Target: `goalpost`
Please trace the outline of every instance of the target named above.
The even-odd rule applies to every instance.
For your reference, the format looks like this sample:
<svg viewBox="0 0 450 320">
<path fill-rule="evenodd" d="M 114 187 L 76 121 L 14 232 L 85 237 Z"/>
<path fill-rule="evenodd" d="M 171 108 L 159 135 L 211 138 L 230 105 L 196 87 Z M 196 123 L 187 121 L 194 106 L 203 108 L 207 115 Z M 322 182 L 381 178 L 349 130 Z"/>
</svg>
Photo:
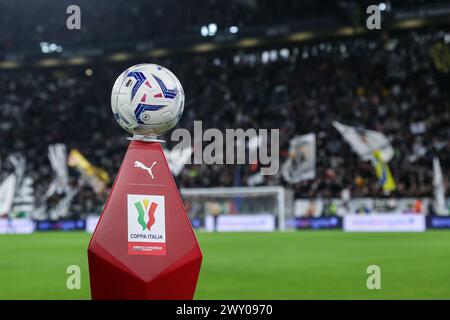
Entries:
<svg viewBox="0 0 450 320">
<path fill-rule="evenodd" d="M 181 188 L 180 192 L 183 198 L 188 214 L 191 219 L 198 219 L 204 221 L 209 216 L 216 215 L 220 216 L 237 215 L 247 215 L 270 214 L 274 216 L 278 230 L 282 231 L 286 230 L 286 218 L 292 216 L 293 200 L 293 192 L 289 189 L 279 186 L 257 186 L 253 187 L 229 187 L 207 188 Z"/>
</svg>

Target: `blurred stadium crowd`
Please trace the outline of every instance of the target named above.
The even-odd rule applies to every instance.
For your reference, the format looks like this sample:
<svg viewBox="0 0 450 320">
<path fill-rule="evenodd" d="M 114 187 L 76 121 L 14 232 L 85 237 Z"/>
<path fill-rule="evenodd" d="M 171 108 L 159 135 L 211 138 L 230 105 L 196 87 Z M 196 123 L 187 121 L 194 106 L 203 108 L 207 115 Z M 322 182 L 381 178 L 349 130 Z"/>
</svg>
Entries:
<svg viewBox="0 0 450 320">
<path fill-rule="evenodd" d="M 201 55 L 177 56 L 151 61 L 168 67 L 178 76 L 186 92 L 185 112 L 178 126 L 192 130 L 193 120 L 203 120 L 203 128 L 280 128 L 281 164 L 286 159 L 289 140 L 296 134 L 315 132 L 317 139 L 317 170 L 316 179 L 292 185 L 297 197 L 339 197 L 342 189 L 348 189 L 354 197 L 382 195 L 371 164 L 362 162 L 332 126 L 334 120 L 350 125 L 380 131 L 388 136 L 395 150 L 395 156 L 389 164 L 397 184 L 396 196 L 432 196 L 432 156 L 438 155 L 443 165 L 444 176 L 450 176 L 450 136 L 449 75 L 440 62 L 449 61 L 448 50 L 442 50 L 442 45 L 448 45 L 450 38 L 449 30 L 425 30 L 404 32 L 386 37 L 366 37 L 310 43 L 292 47 L 282 47 L 244 51 L 227 51 Z M 146 61 L 129 62 L 125 63 L 99 63 L 85 67 L 67 67 L 2 71 L 0 75 L 0 151 L 3 175 L 12 169 L 6 158 L 11 152 L 22 152 L 27 160 L 27 173 L 34 179 L 36 195 L 45 193 L 53 174 L 47 155 L 48 144 L 59 142 L 65 143 L 69 149 L 77 148 L 95 165 L 104 169 L 113 177 L 118 169 L 127 146 L 126 133 L 114 122 L 109 105 L 111 88 L 116 77 L 129 65 Z M 242 165 L 187 165 L 176 181 L 182 187 L 196 187 L 246 185 L 249 177 L 258 167 Z M 98 210 L 104 200 L 86 186 L 78 193 L 73 204 L 75 212 L 90 212 Z M 272 185 L 285 183 L 280 175 L 268 177 L 264 184 Z M 76 184 L 76 172 L 71 172 L 71 183 Z"/>
</svg>

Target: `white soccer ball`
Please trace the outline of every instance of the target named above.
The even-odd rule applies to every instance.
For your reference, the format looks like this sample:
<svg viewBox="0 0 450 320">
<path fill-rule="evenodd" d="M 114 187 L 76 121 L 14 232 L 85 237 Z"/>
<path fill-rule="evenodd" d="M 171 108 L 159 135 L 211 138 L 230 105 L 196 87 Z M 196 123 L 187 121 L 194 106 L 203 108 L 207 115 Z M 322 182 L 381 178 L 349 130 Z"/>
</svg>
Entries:
<svg viewBox="0 0 450 320">
<path fill-rule="evenodd" d="M 113 87 L 111 97 L 111 105 L 114 116 L 119 125 L 128 132 L 135 135 L 154 136 L 161 135 L 173 128 L 179 120 L 183 112 L 184 107 L 185 95 L 181 83 L 171 71 L 161 66 L 154 64 L 140 64 L 131 67 L 124 71 L 116 80 Z"/>
</svg>

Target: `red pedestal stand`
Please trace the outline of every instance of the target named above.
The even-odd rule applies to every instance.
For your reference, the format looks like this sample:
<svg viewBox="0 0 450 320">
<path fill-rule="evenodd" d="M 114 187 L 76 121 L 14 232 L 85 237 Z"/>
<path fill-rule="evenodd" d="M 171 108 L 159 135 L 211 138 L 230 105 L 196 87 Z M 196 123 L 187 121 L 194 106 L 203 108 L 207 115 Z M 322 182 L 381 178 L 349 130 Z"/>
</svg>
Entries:
<svg viewBox="0 0 450 320">
<path fill-rule="evenodd" d="M 144 142 L 135 140 L 131 142 L 88 248 L 88 253 L 91 293 L 93 299 L 193 299 L 202 259 L 202 255 L 177 188 L 163 153 L 161 146 L 158 142 Z"/>
</svg>

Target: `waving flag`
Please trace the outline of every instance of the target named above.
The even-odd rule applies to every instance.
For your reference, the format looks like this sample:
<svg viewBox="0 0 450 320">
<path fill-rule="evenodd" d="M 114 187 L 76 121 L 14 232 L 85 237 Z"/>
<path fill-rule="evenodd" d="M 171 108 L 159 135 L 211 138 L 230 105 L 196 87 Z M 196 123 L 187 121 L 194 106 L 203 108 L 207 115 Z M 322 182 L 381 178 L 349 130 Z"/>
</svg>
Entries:
<svg viewBox="0 0 450 320">
<path fill-rule="evenodd" d="M 14 198 L 11 212 L 13 217 L 29 217 L 33 211 L 35 207 L 34 186 L 33 187 L 34 182 L 32 178 L 28 176 L 25 176 L 20 183 L 20 184 L 16 186 L 16 190 Z"/>
<path fill-rule="evenodd" d="M 93 166 L 78 150 L 74 149 L 69 153 L 68 162 L 69 166 L 77 168 L 82 175 L 97 194 L 102 193 L 106 189 L 106 185 L 110 180 L 108 173 L 104 170 L 100 168 Z"/>
<path fill-rule="evenodd" d="M 67 163 L 67 155 L 66 148 L 65 144 L 58 143 L 60 144 L 53 144 L 48 146 L 48 157 L 52 168 L 54 172 L 55 176 L 48 189 L 46 194 L 47 198 L 55 194 L 62 194 L 68 191 L 69 187 L 68 180 L 69 180 Z"/>
<path fill-rule="evenodd" d="M 372 162 L 376 173 L 377 178 L 379 179 L 379 183 L 382 188 L 384 193 L 389 193 L 396 189 L 396 184 L 394 180 L 389 167 L 388 164 L 383 161 L 381 153 L 378 149 L 373 154 Z"/>
<path fill-rule="evenodd" d="M 292 184 L 300 182 L 300 181 L 314 179 L 316 174 L 316 144 L 315 133 L 303 135 L 294 137 L 290 142 L 289 152 L 289 156 L 282 168 L 282 173 L 285 181 Z"/>
<path fill-rule="evenodd" d="M 384 162 L 388 162 L 392 159 L 394 152 L 390 142 L 386 136 L 383 133 L 371 130 L 362 129 L 344 125 L 334 120 L 333 126 L 338 130 L 345 140 L 349 143 L 351 147 L 363 161 L 367 161 L 372 158 L 374 151 L 379 150 L 381 158 Z"/>
<path fill-rule="evenodd" d="M 170 169 L 174 176 L 178 176 L 183 168 L 184 168 L 185 164 L 190 163 L 191 156 L 193 152 L 193 148 L 191 147 L 187 147 L 189 148 L 179 149 L 175 148 L 171 150 L 165 149 L 163 149 L 164 154 L 168 163 Z"/>
<path fill-rule="evenodd" d="M 0 185 L 0 217 L 5 215 L 6 216 L 10 214 L 12 208 L 14 197 L 16 190 L 16 178 L 15 174 L 11 173 Z"/>
<path fill-rule="evenodd" d="M 433 160 L 433 183 L 434 203 L 434 207 L 437 214 L 448 214 L 448 210 L 446 209 L 445 200 L 445 187 L 444 180 L 440 163 L 439 159 L 436 156 Z"/>
</svg>

